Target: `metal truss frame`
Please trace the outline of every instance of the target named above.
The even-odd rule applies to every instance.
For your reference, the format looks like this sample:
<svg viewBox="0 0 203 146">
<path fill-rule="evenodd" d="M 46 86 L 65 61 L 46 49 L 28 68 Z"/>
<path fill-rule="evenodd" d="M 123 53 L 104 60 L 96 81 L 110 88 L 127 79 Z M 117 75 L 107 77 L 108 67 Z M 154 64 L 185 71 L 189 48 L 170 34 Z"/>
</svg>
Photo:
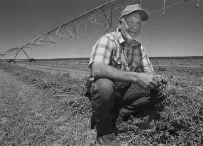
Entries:
<svg viewBox="0 0 203 146">
<path fill-rule="evenodd" d="M 107 32 L 113 25 L 113 8 L 119 9 L 117 8 L 123 8 L 125 5 L 126 4 L 134 2 L 139 0 L 107 0 L 107 2 L 106 3 L 95 8 L 64 23 L 54 28 L 48 32 L 32 40 L 26 44 L 20 47 L 14 48 L 12 48 L 6 51 L 6 53 L 14 53 L 14 61 L 20 51 L 24 51 L 23 52 L 29 60 L 29 57 L 25 50 L 27 48 L 40 47 L 45 43 L 46 43 L 56 44 L 56 41 L 54 40 L 52 36 L 63 37 L 65 37 L 69 36 L 69 38 L 78 38 L 77 35 L 78 31 L 77 31 L 80 24 L 85 24 L 85 32 L 87 23 L 91 23 L 105 27 Z M 99 22 L 97 21 L 97 17 L 103 17 L 105 22 Z"/>
<path fill-rule="evenodd" d="M 92 23 L 96 25 L 99 25 L 103 27 L 108 31 L 112 26 L 113 28 L 113 11 L 117 10 L 118 9 L 122 9 L 127 5 L 136 1 L 136 2 L 140 4 L 140 8 L 142 5 L 143 0 L 106 0 L 106 3 L 95 8 L 89 11 L 70 20 L 52 29 L 48 32 L 32 40 L 26 44 L 20 47 L 8 49 L 5 53 L 15 53 L 14 60 L 21 50 L 25 54 L 28 59 L 29 59 L 29 57 L 25 50 L 26 48 L 30 48 L 43 46 L 44 43 L 55 44 L 56 44 L 56 42 L 53 37 L 55 36 L 60 37 L 65 37 L 69 36 L 69 38 L 78 38 L 78 33 L 79 33 L 78 29 L 81 24 L 84 24 L 85 28 L 85 32 L 86 32 L 86 28 L 88 23 Z M 190 0 L 182 0 L 178 2 L 172 4 L 168 6 L 166 6 L 166 0 L 163 0 L 162 8 L 151 12 L 150 15 L 154 13 L 154 12 L 161 11 L 164 16 L 165 14 L 166 9 L 174 6 L 184 2 L 189 1 Z M 199 0 L 195 0 L 197 1 L 196 7 L 199 8 L 200 4 Z M 102 17 L 104 22 L 101 22 L 97 21 L 97 19 Z"/>
</svg>

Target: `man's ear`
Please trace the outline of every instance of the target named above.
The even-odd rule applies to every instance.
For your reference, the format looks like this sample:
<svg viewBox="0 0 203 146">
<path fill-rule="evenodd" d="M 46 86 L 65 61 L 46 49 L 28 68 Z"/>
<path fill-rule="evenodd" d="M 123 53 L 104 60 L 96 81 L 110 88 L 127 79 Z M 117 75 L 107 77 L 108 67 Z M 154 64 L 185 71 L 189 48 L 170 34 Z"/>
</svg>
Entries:
<svg viewBox="0 0 203 146">
<path fill-rule="evenodd" d="M 119 19 L 119 24 L 121 24 L 126 20 L 122 17 L 123 18 Z"/>
<path fill-rule="evenodd" d="M 122 24 L 122 18 L 118 20 L 118 23 L 119 25 Z"/>
<path fill-rule="evenodd" d="M 125 20 L 123 19 L 125 18 L 123 18 L 119 19 L 118 23 L 119 21 L 118 25 L 118 29 L 122 29 L 121 28 Z"/>
</svg>

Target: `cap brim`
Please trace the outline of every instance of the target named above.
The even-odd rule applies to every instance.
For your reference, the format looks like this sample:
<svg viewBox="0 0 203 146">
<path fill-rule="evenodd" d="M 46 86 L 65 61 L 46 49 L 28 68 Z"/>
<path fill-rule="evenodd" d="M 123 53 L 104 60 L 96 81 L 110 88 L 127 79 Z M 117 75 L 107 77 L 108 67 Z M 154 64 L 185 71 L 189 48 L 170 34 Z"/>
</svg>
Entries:
<svg viewBox="0 0 203 146">
<path fill-rule="evenodd" d="M 148 13 L 144 10 L 140 9 L 142 10 L 139 10 L 133 11 L 139 13 L 141 16 L 142 21 L 147 21 L 148 19 Z M 133 13 L 133 12 L 132 11 L 132 13 Z"/>
</svg>

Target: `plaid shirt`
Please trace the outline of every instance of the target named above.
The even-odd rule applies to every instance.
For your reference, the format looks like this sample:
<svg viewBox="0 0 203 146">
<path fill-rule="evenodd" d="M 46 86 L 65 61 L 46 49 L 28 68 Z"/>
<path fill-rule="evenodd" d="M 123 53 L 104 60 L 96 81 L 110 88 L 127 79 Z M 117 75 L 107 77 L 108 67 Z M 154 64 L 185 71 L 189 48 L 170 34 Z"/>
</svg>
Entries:
<svg viewBox="0 0 203 146">
<path fill-rule="evenodd" d="M 113 32 L 106 34 L 99 39 L 93 47 L 92 50 L 89 62 L 89 68 L 93 62 L 100 62 L 106 64 L 107 64 L 116 68 L 123 71 L 144 72 L 154 72 L 152 65 L 148 57 L 144 48 L 139 42 L 135 41 L 134 40 L 131 44 L 127 44 L 126 42 L 119 31 L 115 32 Z"/>
</svg>

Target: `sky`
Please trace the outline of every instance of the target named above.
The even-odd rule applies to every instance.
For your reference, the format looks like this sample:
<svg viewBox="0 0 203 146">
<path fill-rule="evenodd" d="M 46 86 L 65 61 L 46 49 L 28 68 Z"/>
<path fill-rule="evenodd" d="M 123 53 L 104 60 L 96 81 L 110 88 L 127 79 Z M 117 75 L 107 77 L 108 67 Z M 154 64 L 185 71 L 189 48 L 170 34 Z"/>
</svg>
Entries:
<svg viewBox="0 0 203 146">
<path fill-rule="evenodd" d="M 53 28 L 104 3 L 104 0 L 0 0 L 0 53 L 4 53 L 8 49 L 21 46 L 27 43 L 31 40 L 47 32 Z M 150 57 L 159 56 L 203 56 L 203 5 L 196 9 L 196 0 L 189 0 L 188 2 L 171 8 L 166 10 L 166 14 L 162 16 L 161 12 L 157 12 L 150 15 L 148 21 L 143 23 L 140 36 L 137 38 L 146 48 Z M 78 32 L 79 34 L 77 39 L 67 38 L 57 38 L 56 45 L 48 44 L 44 45 L 41 47 L 25 49 L 30 58 L 61 58 L 84 57 L 90 57 L 91 48 L 99 37 L 106 33 L 104 28 L 95 24 L 88 24 L 86 32 L 82 28 Z M 142 8 L 143 7 L 149 12 L 161 8 L 163 0 L 158 0 L 154 1 L 150 0 L 143 0 Z M 119 9 L 113 12 L 113 17 L 115 26 L 121 10 Z M 167 5 L 181 0 L 167 0 Z M 20 53 L 17 58 L 27 58 L 24 54 Z M 110 30 L 115 32 L 116 28 L 115 27 Z M 137 3 L 135 2 L 131 4 Z"/>
</svg>

